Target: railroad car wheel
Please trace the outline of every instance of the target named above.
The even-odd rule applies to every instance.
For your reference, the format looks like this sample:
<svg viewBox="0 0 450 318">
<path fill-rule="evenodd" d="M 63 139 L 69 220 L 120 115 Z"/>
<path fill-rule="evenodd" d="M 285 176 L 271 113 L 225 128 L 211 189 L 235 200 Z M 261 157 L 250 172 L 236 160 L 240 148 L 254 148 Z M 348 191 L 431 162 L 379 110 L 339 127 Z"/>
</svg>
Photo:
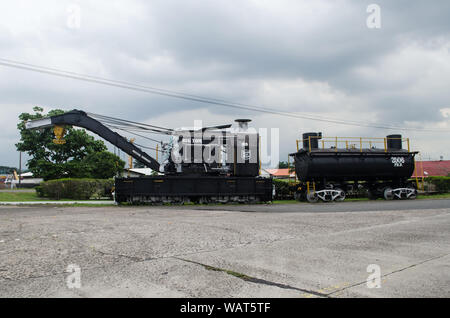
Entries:
<svg viewBox="0 0 450 318">
<path fill-rule="evenodd" d="M 306 198 L 308 202 L 312 203 L 316 203 L 319 199 L 319 198 L 316 192 L 309 192 L 311 193 L 307 193 Z"/>
<path fill-rule="evenodd" d="M 340 188 L 336 188 L 333 190 L 340 191 L 340 195 L 334 199 L 336 200 L 334 201 L 344 201 L 346 197 L 346 195 L 344 191 Z"/>
<path fill-rule="evenodd" d="M 392 200 L 394 199 L 394 195 L 391 187 L 386 187 L 385 189 L 384 187 L 383 195 L 385 200 Z"/>
<path fill-rule="evenodd" d="M 407 198 L 413 200 L 417 198 L 417 196 L 418 192 L 414 183 L 409 182 L 406 186 L 408 188 L 414 189 L 414 192 Z"/>
<path fill-rule="evenodd" d="M 414 193 L 409 196 L 408 199 L 412 200 L 416 199 L 417 195 L 417 190 L 415 190 Z"/>
</svg>

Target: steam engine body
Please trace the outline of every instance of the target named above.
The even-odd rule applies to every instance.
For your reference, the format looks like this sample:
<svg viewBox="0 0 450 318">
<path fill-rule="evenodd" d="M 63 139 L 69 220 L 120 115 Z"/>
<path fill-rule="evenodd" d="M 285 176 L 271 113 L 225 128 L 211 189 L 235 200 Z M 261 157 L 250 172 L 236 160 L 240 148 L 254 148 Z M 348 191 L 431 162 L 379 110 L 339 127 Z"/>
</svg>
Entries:
<svg viewBox="0 0 450 318">
<path fill-rule="evenodd" d="M 249 130 L 247 124 L 248 120 L 236 120 L 239 124 L 239 129 L 181 129 L 174 131 L 171 141 L 165 148 L 164 160 L 159 170 L 165 175 L 135 178 L 116 178 L 116 202 L 144 203 L 182 203 L 186 202 L 215 203 L 239 202 L 244 203 L 266 202 L 272 200 L 272 179 L 259 177 L 259 136 L 256 132 Z"/>
<path fill-rule="evenodd" d="M 380 148 L 372 147 L 363 148 L 363 141 L 362 137 L 356 144 L 349 144 L 346 140 L 346 148 L 338 148 L 338 142 L 337 137 L 335 145 L 329 148 L 319 147 L 319 143 L 322 138 L 321 133 L 305 133 L 303 137 L 303 147 L 291 155 L 294 159 L 296 175 L 300 182 L 300 186 L 296 190 L 297 198 L 315 202 L 319 200 L 328 201 L 337 201 L 344 200 L 347 194 L 358 191 L 362 188 L 368 191 L 369 198 L 374 199 L 381 197 L 387 199 L 414 199 L 417 192 L 413 183 L 407 182 L 414 170 L 414 157 L 416 153 L 402 148 L 402 135 L 389 135 L 384 140 L 384 147 Z"/>
<path fill-rule="evenodd" d="M 239 127 L 233 130 L 231 125 L 223 125 L 211 127 L 198 127 L 190 129 L 172 129 L 100 115 L 91 114 L 78 110 L 73 110 L 62 114 L 26 122 L 26 129 L 39 129 L 53 127 L 57 143 L 63 143 L 64 126 L 75 126 L 85 128 L 106 140 L 136 160 L 153 170 L 154 176 L 138 177 L 119 177 L 115 179 L 115 200 L 119 203 L 173 203 L 196 202 L 206 203 L 211 202 L 243 202 L 247 203 L 272 201 L 272 178 L 263 178 L 259 176 L 259 136 L 256 131 L 248 129 L 248 119 L 236 120 Z M 163 162 L 161 163 L 143 150 L 136 144 L 110 128 L 128 131 L 134 130 L 164 134 L 170 136 L 170 142 L 162 144 Z"/>
</svg>

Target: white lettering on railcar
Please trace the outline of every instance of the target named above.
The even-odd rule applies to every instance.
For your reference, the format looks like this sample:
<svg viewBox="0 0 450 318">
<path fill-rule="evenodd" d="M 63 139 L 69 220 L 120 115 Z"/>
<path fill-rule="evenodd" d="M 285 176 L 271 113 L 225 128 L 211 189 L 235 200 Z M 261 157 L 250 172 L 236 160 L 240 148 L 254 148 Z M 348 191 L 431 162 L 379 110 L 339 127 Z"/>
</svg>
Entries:
<svg viewBox="0 0 450 318">
<path fill-rule="evenodd" d="M 392 157 L 391 160 L 395 168 L 396 167 L 403 167 L 403 165 L 405 162 L 405 161 L 404 157 Z"/>
</svg>

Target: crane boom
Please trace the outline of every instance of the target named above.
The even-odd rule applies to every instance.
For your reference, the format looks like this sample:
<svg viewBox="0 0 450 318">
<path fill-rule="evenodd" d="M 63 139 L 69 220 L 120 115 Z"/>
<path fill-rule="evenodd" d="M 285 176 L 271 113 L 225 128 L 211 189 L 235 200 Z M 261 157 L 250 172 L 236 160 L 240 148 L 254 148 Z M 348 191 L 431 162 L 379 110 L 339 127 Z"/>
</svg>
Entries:
<svg viewBox="0 0 450 318">
<path fill-rule="evenodd" d="M 78 110 L 73 110 L 63 114 L 26 122 L 25 126 L 28 129 L 36 129 L 60 125 L 60 126 L 67 125 L 82 127 L 100 136 L 126 153 L 155 171 L 159 171 L 160 166 L 157 160 L 152 157 L 132 143 L 130 142 L 124 137 L 113 131 L 94 118 L 88 116 L 85 112 Z"/>
</svg>

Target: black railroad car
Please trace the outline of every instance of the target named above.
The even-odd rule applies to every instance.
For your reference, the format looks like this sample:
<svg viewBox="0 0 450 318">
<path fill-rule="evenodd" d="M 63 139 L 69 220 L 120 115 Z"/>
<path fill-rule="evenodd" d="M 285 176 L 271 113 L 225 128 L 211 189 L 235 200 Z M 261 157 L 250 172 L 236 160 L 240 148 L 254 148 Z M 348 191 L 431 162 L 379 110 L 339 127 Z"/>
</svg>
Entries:
<svg viewBox="0 0 450 318">
<path fill-rule="evenodd" d="M 409 141 L 400 135 L 389 135 L 385 138 L 356 138 L 322 137 L 322 133 L 304 133 L 302 141 L 302 148 L 295 153 L 289 155 L 294 158 L 296 175 L 300 182 L 296 195 L 311 202 L 316 202 L 320 199 L 324 201 L 340 201 L 345 199 L 347 193 L 357 191 L 363 188 L 368 192 L 369 198 L 374 199 L 381 197 L 388 200 L 393 199 L 412 199 L 416 197 L 417 191 L 414 184 L 408 181 L 413 173 L 415 165 L 414 157 L 416 153 L 409 150 Z M 403 142 L 407 142 L 408 149 L 403 149 Z"/>
</svg>

